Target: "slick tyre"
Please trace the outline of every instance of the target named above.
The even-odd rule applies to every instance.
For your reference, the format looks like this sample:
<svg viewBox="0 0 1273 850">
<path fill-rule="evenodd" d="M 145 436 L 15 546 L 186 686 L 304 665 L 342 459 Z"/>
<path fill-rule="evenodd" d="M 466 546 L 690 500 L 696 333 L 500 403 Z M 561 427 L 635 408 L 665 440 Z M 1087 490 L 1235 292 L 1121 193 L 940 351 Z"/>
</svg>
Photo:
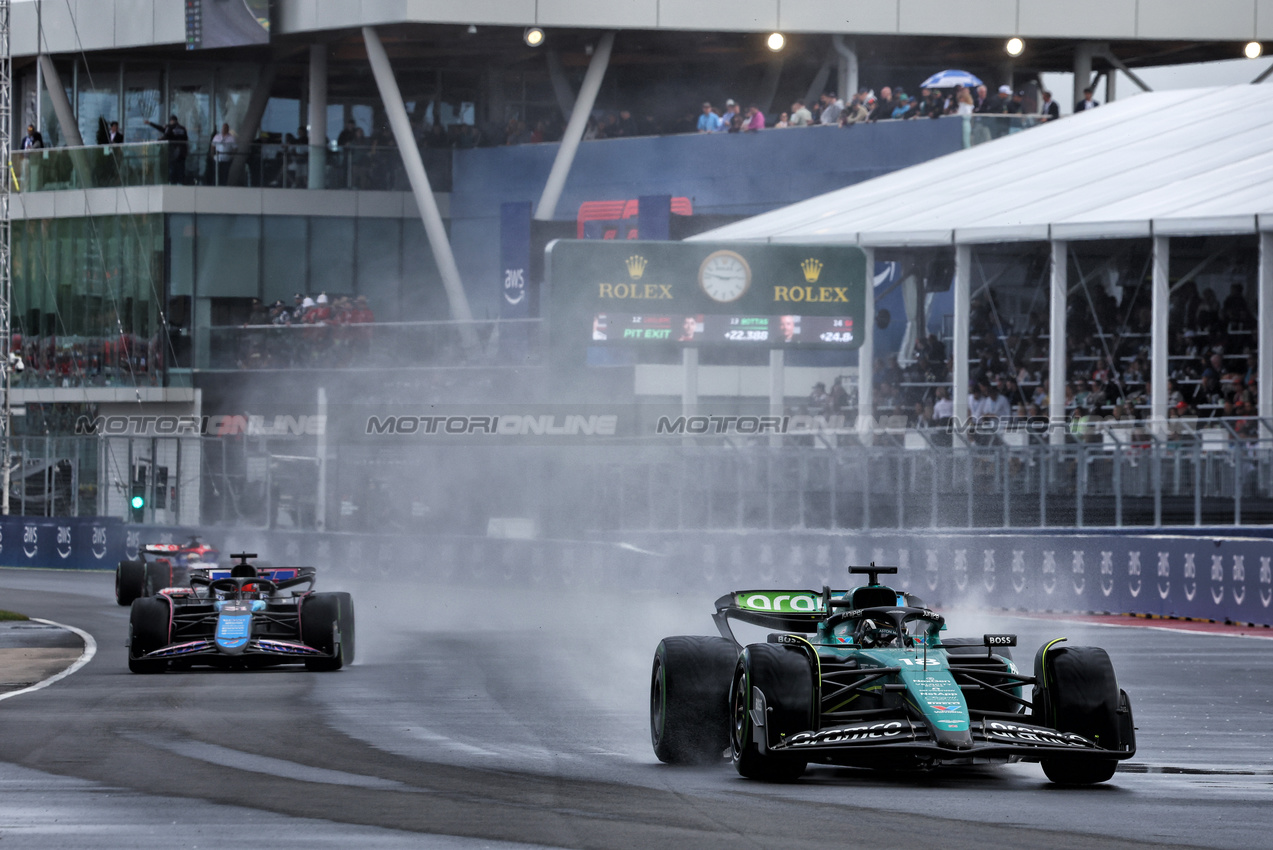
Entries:
<svg viewBox="0 0 1273 850">
<path fill-rule="evenodd" d="M 1049 644 L 1041 648 L 1035 660 L 1036 686 L 1033 695 L 1035 717 L 1059 731 L 1076 733 L 1094 741 L 1105 749 L 1119 751 L 1123 749 L 1124 723 L 1120 715 L 1124 713 L 1130 718 L 1130 708 L 1118 687 L 1113 667 L 1106 652 L 1100 648 Z M 1104 782 L 1113 777 L 1117 764 L 1116 758 L 1071 758 L 1041 759 L 1044 774 L 1054 783 L 1070 785 L 1086 785 Z"/>
<path fill-rule="evenodd" d="M 118 564 L 115 576 L 115 592 L 117 603 L 122 606 L 131 605 L 134 600 L 145 595 L 144 589 L 146 564 L 141 561 L 122 561 Z"/>
<path fill-rule="evenodd" d="M 170 643 L 170 604 L 166 597 L 144 597 L 133 600 L 130 613 L 130 642 L 128 658 L 128 667 L 133 673 L 146 674 L 161 673 L 168 667 L 167 660 L 153 660 L 140 658 L 145 654 L 163 647 Z"/>
<path fill-rule="evenodd" d="M 738 654 L 736 646 L 724 637 L 696 636 L 666 637 L 657 647 L 653 663 L 650 694 L 651 737 L 655 753 L 661 762 L 671 764 L 703 764 L 720 763 L 729 744 L 729 687 Z"/>
<path fill-rule="evenodd" d="M 813 726 L 813 674 L 808 658 L 802 653 L 771 644 L 752 644 L 744 650 L 737 663 L 730 690 L 730 733 L 732 761 L 739 774 L 746 778 L 770 781 L 794 781 L 806 770 L 807 760 L 762 751 L 759 741 L 763 735 L 770 741 L 808 730 Z M 753 711 L 763 712 L 765 727 L 756 727 Z"/>
<path fill-rule="evenodd" d="M 300 614 L 302 643 L 333 655 L 329 658 L 317 658 L 305 661 L 306 668 L 315 671 L 334 671 L 354 662 L 355 653 L 355 624 L 353 604 L 350 594 L 342 592 L 313 594 L 302 602 Z"/>
<path fill-rule="evenodd" d="M 171 565 L 165 563 L 150 562 L 143 564 L 143 596 L 153 596 L 159 594 L 162 590 L 174 585 L 172 578 L 173 569 Z"/>
</svg>

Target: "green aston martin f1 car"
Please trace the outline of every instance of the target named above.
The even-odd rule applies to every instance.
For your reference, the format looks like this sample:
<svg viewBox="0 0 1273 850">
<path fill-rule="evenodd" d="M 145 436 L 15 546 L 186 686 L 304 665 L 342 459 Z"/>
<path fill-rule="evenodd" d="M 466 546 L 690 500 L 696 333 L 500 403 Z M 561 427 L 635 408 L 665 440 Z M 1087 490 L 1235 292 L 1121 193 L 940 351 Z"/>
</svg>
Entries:
<svg viewBox="0 0 1273 850">
<path fill-rule="evenodd" d="M 798 778 L 810 763 L 897 769 L 926 769 L 944 765 L 1039 762 L 1048 778 L 1061 784 L 1093 784 L 1112 778 L 1118 761 L 1135 755 L 1135 732 L 1129 698 L 1120 688 L 1105 650 L 1050 641 L 1036 652 L 1033 675 L 1021 674 L 1011 658 L 1015 635 L 988 634 L 979 639 L 942 639 L 945 621 L 916 597 L 881 584 L 878 577 L 898 569 L 873 565 L 849 571 L 869 576 L 869 584 L 849 591 L 738 591 L 719 598 L 714 618 L 722 637 L 669 637 L 661 641 L 654 657 L 651 690 L 651 733 L 656 756 L 667 763 L 701 763 L 723 760 L 727 749 L 738 772 L 745 777 L 780 781 Z M 730 627 L 733 620 L 775 629 L 766 642 L 742 646 Z"/>
</svg>

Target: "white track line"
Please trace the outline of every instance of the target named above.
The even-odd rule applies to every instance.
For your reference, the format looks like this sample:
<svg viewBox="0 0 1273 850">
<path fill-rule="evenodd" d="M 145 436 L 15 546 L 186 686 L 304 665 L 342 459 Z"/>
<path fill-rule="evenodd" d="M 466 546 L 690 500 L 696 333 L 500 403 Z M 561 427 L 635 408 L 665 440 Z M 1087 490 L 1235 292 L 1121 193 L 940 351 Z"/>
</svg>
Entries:
<svg viewBox="0 0 1273 850">
<path fill-rule="evenodd" d="M 35 684 L 23 689 L 0 694 L 0 701 L 40 690 L 65 678 L 77 671 L 91 660 L 96 655 L 97 645 L 93 637 L 88 633 L 75 627 L 48 620 L 31 617 L 31 621 L 61 628 L 72 632 L 79 636 L 84 643 L 84 650 L 78 659 L 66 669 Z"/>
</svg>

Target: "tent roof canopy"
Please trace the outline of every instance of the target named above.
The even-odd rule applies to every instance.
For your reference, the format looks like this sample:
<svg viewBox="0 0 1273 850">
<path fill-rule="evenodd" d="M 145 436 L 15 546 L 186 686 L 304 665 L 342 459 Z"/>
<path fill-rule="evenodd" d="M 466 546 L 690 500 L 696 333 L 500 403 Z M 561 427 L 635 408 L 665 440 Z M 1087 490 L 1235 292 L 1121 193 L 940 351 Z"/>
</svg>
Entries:
<svg viewBox="0 0 1273 850">
<path fill-rule="evenodd" d="M 1240 86 L 1147 93 L 1011 135 L 701 234 L 696 239 L 859 244 L 863 246 L 897 247 L 1017 241 L 1188 236 L 1273 230 L 1273 85 Z"/>
</svg>

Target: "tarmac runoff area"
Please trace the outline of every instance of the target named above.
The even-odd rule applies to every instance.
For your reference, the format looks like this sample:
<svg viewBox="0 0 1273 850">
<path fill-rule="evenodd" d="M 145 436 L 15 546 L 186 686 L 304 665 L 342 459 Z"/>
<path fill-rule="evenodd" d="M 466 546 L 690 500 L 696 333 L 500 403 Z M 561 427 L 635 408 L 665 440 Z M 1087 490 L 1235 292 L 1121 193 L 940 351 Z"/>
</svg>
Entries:
<svg viewBox="0 0 1273 850">
<path fill-rule="evenodd" d="M 54 681 L 56 677 L 68 670 L 86 655 L 86 641 L 72 629 L 41 620 L 0 620 L 0 700 Z"/>
</svg>

